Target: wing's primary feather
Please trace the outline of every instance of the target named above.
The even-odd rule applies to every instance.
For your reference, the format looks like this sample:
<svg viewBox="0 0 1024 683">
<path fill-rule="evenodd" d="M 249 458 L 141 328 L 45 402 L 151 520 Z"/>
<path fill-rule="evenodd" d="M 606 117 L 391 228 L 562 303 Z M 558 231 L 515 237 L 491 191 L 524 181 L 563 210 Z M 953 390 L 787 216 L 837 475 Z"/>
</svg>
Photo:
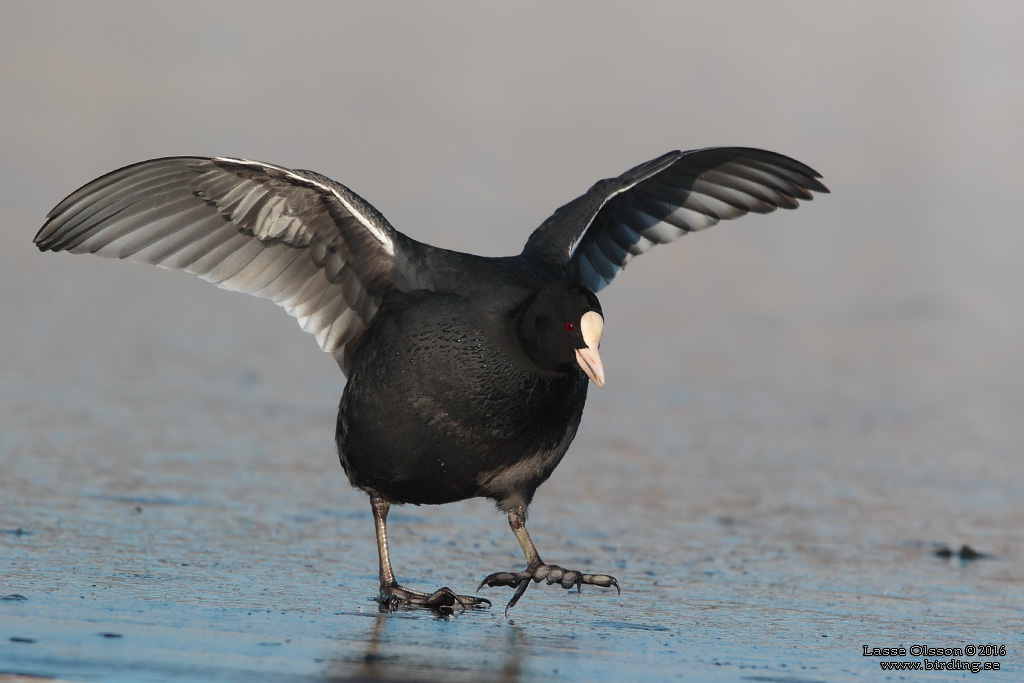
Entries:
<svg viewBox="0 0 1024 683">
<path fill-rule="evenodd" d="M 633 168 L 617 178 L 599 181 L 585 194 L 560 208 L 530 236 L 522 255 L 544 263 L 596 292 L 605 287 L 632 258 L 659 244 L 669 243 L 684 235 L 751 212 L 768 213 L 778 208 L 795 209 L 801 200 L 811 200 L 814 192 L 828 192 L 816 171 L 792 158 L 762 150 L 749 148 L 710 148 L 686 152 L 672 152 Z"/>
<path fill-rule="evenodd" d="M 352 365 L 354 351 L 385 294 L 395 289 L 395 252 L 404 238 L 369 204 L 347 188 L 319 174 L 240 159 L 191 157 L 174 157 L 147 161 L 115 171 L 82 187 L 56 206 L 34 240 L 40 249 L 94 254 L 191 272 L 223 288 L 269 298 L 297 318 L 303 329 L 314 334 L 322 348 L 333 354 L 346 374 Z"/>
</svg>

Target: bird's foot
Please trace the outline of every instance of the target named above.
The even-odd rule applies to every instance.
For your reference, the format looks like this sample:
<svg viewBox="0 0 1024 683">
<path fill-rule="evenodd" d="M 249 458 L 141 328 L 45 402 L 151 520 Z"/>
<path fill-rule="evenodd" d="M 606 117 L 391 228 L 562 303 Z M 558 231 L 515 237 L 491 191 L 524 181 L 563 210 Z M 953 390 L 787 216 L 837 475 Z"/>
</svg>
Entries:
<svg viewBox="0 0 1024 683">
<path fill-rule="evenodd" d="M 575 570 L 569 570 L 558 566 L 540 563 L 529 566 L 524 570 L 517 573 L 503 572 L 493 573 L 485 578 L 481 583 L 477 590 L 485 586 L 507 586 L 516 588 L 515 593 L 505 609 L 505 615 L 516 604 L 529 585 L 531 580 L 536 583 L 546 580 L 548 585 L 557 584 L 568 590 L 574 586 L 580 591 L 582 585 L 592 585 L 606 588 L 615 587 L 618 593 L 622 594 L 617 579 L 609 575 L 599 574 L 588 574 Z"/>
<path fill-rule="evenodd" d="M 490 601 L 481 597 L 458 595 L 447 587 L 443 587 L 431 593 L 415 591 L 397 584 L 388 586 L 381 586 L 378 601 L 381 611 L 391 612 L 404 607 L 424 608 L 431 609 L 443 614 L 450 614 L 456 611 L 464 611 L 468 608 L 486 608 L 492 606 Z"/>
</svg>

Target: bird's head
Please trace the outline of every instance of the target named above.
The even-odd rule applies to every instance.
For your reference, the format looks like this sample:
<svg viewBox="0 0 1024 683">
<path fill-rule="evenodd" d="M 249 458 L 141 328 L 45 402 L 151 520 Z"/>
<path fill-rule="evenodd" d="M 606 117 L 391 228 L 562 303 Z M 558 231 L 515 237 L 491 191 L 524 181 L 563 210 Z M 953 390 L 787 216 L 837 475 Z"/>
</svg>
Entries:
<svg viewBox="0 0 1024 683">
<path fill-rule="evenodd" d="M 546 284 L 531 296 L 519 311 L 517 327 L 520 341 L 528 357 L 543 370 L 560 372 L 583 371 L 599 387 L 603 387 L 605 381 L 604 370 L 598 350 L 603 331 L 604 321 L 600 304 L 596 296 L 588 289 L 576 283 L 564 281 Z"/>
</svg>

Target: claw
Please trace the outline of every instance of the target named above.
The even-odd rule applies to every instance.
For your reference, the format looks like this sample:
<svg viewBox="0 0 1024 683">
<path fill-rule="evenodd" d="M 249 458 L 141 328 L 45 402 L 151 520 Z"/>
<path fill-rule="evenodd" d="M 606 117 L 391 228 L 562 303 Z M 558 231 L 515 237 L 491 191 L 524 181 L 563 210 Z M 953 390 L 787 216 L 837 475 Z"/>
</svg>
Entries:
<svg viewBox="0 0 1024 683">
<path fill-rule="evenodd" d="M 519 600 L 531 583 L 527 580 L 523 580 L 516 589 L 516 590 L 511 599 L 504 609 L 504 616 L 508 619 L 508 612 Z"/>
<path fill-rule="evenodd" d="M 594 575 L 584 574 L 582 583 L 594 585 L 606 588 L 615 587 L 619 595 L 621 595 L 621 590 L 618 581 L 612 576 L 600 574 Z"/>
<path fill-rule="evenodd" d="M 478 591 L 485 586 L 517 586 L 520 582 L 516 575 L 508 572 L 495 572 L 484 578 L 477 588 Z"/>
</svg>

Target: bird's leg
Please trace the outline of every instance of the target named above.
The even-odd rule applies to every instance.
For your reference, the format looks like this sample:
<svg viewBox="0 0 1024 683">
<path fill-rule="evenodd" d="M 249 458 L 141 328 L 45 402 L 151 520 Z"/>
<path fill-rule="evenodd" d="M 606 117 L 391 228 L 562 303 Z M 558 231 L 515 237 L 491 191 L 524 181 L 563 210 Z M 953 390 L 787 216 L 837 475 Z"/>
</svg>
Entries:
<svg viewBox="0 0 1024 683">
<path fill-rule="evenodd" d="M 505 572 L 496 572 L 486 577 L 481 583 L 478 590 L 484 586 L 509 586 L 517 589 L 505 609 L 506 616 L 509 609 L 516 604 L 529 585 L 531 580 L 536 583 L 546 579 L 547 584 L 558 584 L 567 590 L 575 585 L 579 591 L 583 584 L 594 585 L 602 587 L 614 587 L 621 594 L 618 581 L 612 576 L 601 574 L 587 574 L 574 570 L 570 570 L 543 562 L 526 528 L 526 506 L 514 506 L 508 510 L 509 525 L 519 541 L 527 561 L 526 569 L 517 573 Z"/>
<path fill-rule="evenodd" d="M 458 595 L 445 586 L 432 593 L 414 591 L 401 586 L 396 580 L 389 557 L 386 522 L 390 504 L 387 500 L 376 494 L 371 494 L 371 502 L 376 530 L 379 558 L 380 594 L 378 600 L 382 611 L 392 611 L 403 606 L 422 607 L 448 613 L 456 609 L 464 610 L 468 607 L 490 607 L 490 601 L 479 597 Z"/>
</svg>

